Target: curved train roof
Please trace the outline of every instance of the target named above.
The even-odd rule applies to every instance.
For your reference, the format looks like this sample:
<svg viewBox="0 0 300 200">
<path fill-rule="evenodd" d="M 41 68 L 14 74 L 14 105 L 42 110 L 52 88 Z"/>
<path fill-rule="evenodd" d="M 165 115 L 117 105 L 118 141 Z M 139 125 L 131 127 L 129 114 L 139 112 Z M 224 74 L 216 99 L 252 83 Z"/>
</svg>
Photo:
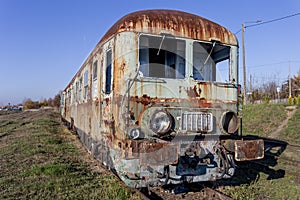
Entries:
<svg viewBox="0 0 300 200">
<path fill-rule="evenodd" d="M 81 73 L 81 71 L 85 65 L 92 57 L 96 53 L 98 48 L 102 45 L 102 43 L 106 41 L 118 33 L 128 31 L 149 33 L 152 34 L 161 34 L 163 33 L 172 35 L 178 37 L 192 38 L 196 40 L 208 41 L 215 40 L 219 41 L 225 44 L 238 46 L 238 42 L 236 36 L 226 28 L 216 23 L 202 17 L 192 14 L 180 11 L 174 10 L 143 10 L 135 12 L 126 15 L 120 19 L 109 29 L 96 46 L 96 48 L 92 51 L 83 64 L 77 74 Z M 69 84 L 66 88 L 70 86 L 74 80 L 76 76 L 76 74 Z"/>
<path fill-rule="evenodd" d="M 126 31 L 143 32 L 154 34 L 159 34 L 164 33 L 173 35 L 179 37 L 194 38 L 192 39 L 207 41 L 216 40 L 226 44 L 238 46 L 238 42 L 235 35 L 224 27 L 207 19 L 201 17 L 196 15 L 180 11 L 172 10 L 143 10 L 128 14 L 123 17 L 119 20 L 108 30 L 99 43 L 101 43 L 105 41 L 114 35 L 114 34 Z"/>
</svg>

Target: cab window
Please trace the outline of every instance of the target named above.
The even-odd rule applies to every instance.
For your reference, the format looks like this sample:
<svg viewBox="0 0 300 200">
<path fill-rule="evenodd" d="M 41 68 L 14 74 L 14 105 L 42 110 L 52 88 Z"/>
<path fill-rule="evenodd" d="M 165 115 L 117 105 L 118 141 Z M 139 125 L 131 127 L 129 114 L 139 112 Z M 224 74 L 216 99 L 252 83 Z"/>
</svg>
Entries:
<svg viewBox="0 0 300 200">
<path fill-rule="evenodd" d="M 167 78 L 178 79 L 183 79 L 185 76 L 185 41 L 183 40 L 176 39 L 172 37 L 164 35 L 160 36 L 141 35 L 139 43 L 139 53 L 140 75 L 147 77 Z"/>
</svg>

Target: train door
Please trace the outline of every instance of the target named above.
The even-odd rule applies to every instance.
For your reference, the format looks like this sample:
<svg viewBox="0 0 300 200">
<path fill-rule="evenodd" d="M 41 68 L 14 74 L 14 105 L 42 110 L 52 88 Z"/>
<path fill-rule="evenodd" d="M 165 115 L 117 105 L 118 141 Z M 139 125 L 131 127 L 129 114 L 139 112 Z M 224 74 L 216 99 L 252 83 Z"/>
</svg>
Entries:
<svg viewBox="0 0 300 200">
<path fill-rule="evenodd" d="M 104 53 L 103 72 L 103 81 L 101 93 L 103 98 L 102 101 L 103 110 L 102 108 L 102 118 L 104 133 L 106 133 L 112 135 L 112 134 L 114 130 L 114 120 L 112 107 L 113 95 L 112 87 L 113 79 L 113 53 L 112 48 L 109 47 L 104 50 L 103 55 Z"/>
</svg>

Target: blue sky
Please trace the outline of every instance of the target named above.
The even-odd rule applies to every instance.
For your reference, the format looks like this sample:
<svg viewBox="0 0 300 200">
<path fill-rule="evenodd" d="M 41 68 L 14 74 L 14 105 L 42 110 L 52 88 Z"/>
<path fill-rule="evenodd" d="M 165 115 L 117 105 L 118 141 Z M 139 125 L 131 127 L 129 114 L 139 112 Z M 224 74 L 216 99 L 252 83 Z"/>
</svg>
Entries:
<svg viewBox="0 0 300 200">
<path fill-rule="evenodd" d="M 216 22 L 226 27 L 234 33 L 239 32 L 242 23 L 257 20 L 268 21 L 300 12 L 300 0 L 263 0 L 253 0 L 249 1 L 233 0 L 132 0 L 125 1 L 121 0 L 102 1 L 98 0 L 0 0 L 0 105 L 21 103 L 27 98 L 37 101 L 47 98 L 53 97 L 68 84 L 85 59 L 111 25 L 124 15 L 134 11 L 146 9 L 175 9 L 196 14 Z M 300 68 L 300 15 L 282 20 L 258 26 L 246 28 L 245 33 L 246 61 L 248 78 L 251 73 L 255 84 L 260 84 L 269 80 L 273 80 L 281 84 L 288 78 L 290 61 L 291 75 L 295 75 Z M 240 49 L 240 71 L 242 71 L 242 53 Z M 241 31 L 237 35 L 241 46 Z"/>
</svg>

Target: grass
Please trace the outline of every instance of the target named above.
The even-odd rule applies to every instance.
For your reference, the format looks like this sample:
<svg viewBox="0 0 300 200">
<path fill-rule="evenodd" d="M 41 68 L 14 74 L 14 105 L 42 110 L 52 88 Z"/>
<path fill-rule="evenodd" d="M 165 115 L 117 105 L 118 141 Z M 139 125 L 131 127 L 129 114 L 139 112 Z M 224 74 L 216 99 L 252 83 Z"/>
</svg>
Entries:
<svg viewBox="0 0 300 200">
<path fill-rule="evenodd" d="M 292 118 L 288 121 L 287 127 L 281 131 L 281 132 L 280 136 L 288 142 L 293 144 L 297 144 L 300 145 L 300 139 L 299 135 L 300 129 L 300 108 L 298 107 L 295 113 Z"/>
<path fill-rule="evenodd" d="M 93 160 L 82 148 L 77 137 L 73 135 L 59 123 L 59 115 L 50 111 L 40 111 L 32 113 L 19 113 L 0 116 L 0 199 L 140 199 L 140 197 L 110 173 L 104 170 L 95 170 Z M 291 200 L 300 199 L 300 189 L 299 154 L 288 147 L 277 159 L 267 157 L 260 162 L 270 165 L 268 169 L 258 170 L 250 163 L 244 162 L 237 167 L 235 176 L 224 184 L 220 190 L 234 199 L 254 200 L 259 199 L 286 199 Z M 266 137 L 276 129 L 286 117 L 286 105 L 280 104 L 274 105 L 264 104 L 262 105 L 247 105 L 244 110 L 243 127 L 244 133 Z M 294 144 L 299 144 L 300 132 L 300 108 L 298 107 L 296 113 L 288 122 L 286 127 L 277 135 L 278 139 Z"/>
<path fill-rule="evenodd" d="M 104 170 L 94 170 L 86 159 L 89 155 L 82 149 L 78 148 L 78 141 L 77 137 L 73 135 L 60 124 L 59 115 L 50 111 L 38 111 L 34 113 L 25 112 L 11 115 L 2 115 L 0 118 L 0 133 L 6 132 L 6 134 L 1 136 L 0 145 L 0 167 L 1 171 L 0 176 L 0 199 L 140 199 L 137 194 L 122 183 L 112 174 Z"/>
<path fill-rule="evenodd" d="M 244 184 L 237 186 L 226 186 L 225 193 L 232 197 L 234 199 L 254 200 L 259 199 L 276 199 L 295 200 L 299 199 L 300 195 L 299 190 L 299 186 L 295 187 L 294 177 L 287 175 L 283 179 L 278 179 L 268 180 L 268 175 L 261 172 L 258 175 L 259 179 L 248 184 Z"/>
<path fill-rule="evenodd" d="M 248 105 L 244 106 L 243 111 L 243 133 L 245 134 L 256 135 L 260 136 L 265 137 L 272 132 L 276 130 L 276 129 L 280 124 L 287 116 L 285 111 L 285 107 L 287 107 L 283 104 L 250 104 L 252 105 Z"/>
<path fill-rule="evenodd" d="M 272 158 L 267 156 L 258 162 L 270 167 L 257 169 L 257 165 L 250 162 L 239 163 L 236 175 L 230 180 L 228 185 L 223 188 L 223 192 L 235 199 L 255 200 L 258 199 L 275 199 L 296 200 L 300 200 L 300 174 L 299 169 L 300 165 L 299 154 L 299 148 L 293 148 L 288 145 L 283 153 L 277 157 Z M 249 134 L 263 137 L 267 137 L 280 126 L 283 120 L 287 118 L 286 109 L 288 105 L 280 104 L 262 104 L 258 105 L 246 105 L 243 112 L 243 130 L 244 134 Z M 288 121 L 287 126 L 282 129 L 276 137 L 279 140 L 285 141 L 291 144 L 299 144 L 300 132 L 300 108 L 298 107 L 292 118 Z M 232 183 L 239 183 L 237 185 Z"/>
</svg>

